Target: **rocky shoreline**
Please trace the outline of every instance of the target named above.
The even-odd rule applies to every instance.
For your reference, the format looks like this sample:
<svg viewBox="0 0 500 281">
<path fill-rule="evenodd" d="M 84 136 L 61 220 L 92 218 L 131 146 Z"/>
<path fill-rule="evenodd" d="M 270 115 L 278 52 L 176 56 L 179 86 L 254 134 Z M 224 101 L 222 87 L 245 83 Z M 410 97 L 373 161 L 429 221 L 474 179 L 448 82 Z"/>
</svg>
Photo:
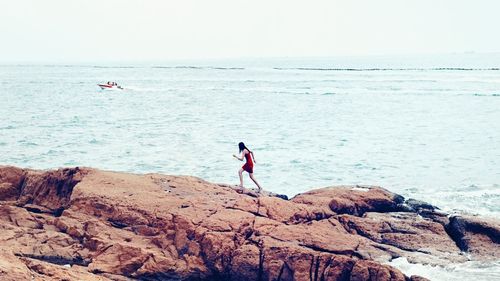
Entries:
<svg viewBox="0 0 500 281">
<path fill-rule="evenodd" d="M 88 168 L 69 168 L 50 171 L 40 171 L 0 165 L 0 280 L 426 280 L 418 276 L 405 276 L 401 271 L 383 263 L 399 257 L 406 257 L 410 262 L 437 265 L 442 265 L 470 260 L 488 260 L 500 258 L 500 221 L 471 216 L 445 214 L 435 206 L 413 199 L 407 199 L 376 186 L 344 186 L 319 189 L 300 194 L 290 199 L 274 194 L 256 194 L 253 190 L 239 189 L 227 185 L 210 183 L 195 177 L 153 174 L 139 175 L 104 171 Z"/>
</svg>

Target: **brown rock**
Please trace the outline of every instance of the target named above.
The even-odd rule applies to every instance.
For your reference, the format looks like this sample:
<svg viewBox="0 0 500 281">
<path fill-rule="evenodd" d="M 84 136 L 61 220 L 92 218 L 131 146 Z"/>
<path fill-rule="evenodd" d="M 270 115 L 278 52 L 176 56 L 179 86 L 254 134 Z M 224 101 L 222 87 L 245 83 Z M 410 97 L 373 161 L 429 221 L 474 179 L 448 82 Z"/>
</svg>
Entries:
<svg viewBox="0 0 500 281">
<path fill-rule="evenodd" d="M 353 233 L 366 237 L 375 242 L 394 246 L 404 250 L 425 252 L 434 251 L 435 255 L 438 250 L 447 254 L 460 252 L 456 246 L 454 241 L 447 235 L 444 226 L 431 220 L 423 218 L 414 213 L 365 213 L 362 218 L 349 215 L 343 215 L 339 216 L 339 221 L 349 230 Z"/>
<path fill-rule="evenodd" d="M 10 281 L 25 280 L 32 280 L 36 275 L 35 273 L 31 272 L 29 268 L 18 258 L 12 253 L 6 252 L 3 248 L 0 254 L 0 280 Z"/>
<path fill-rule="evenodd" d="M 448 231 L 460 249 L 468 252 L 473 255 L 494 258 L 500 258 L 500 223 L 492 219 L 488 219 L 470 216 L 454 216 L 450 218 L 450 222 L 447 226 Z"/>
<path fill-rule="evenodd" d="M 57 215 L 69 204 L 71 194 L 75 185 L 78 183 L 85 172 L 80 170 L 78 167 L 73 169 L 64 169 L 42 173 L 38 173 L 30 171 L 26 176 L 21 192 L 20 196 L 18 199 L 18 204 L 22 205 L 29 204 L 35 204 L 46 208 L 52 211 Z"/>
<path fill-rule="evenodd" d="M 404 199 L 402 196 L 392 193 L 380 187 L 368 186 L 343 186 L 335 188 L 324 188 L 311 191 L 296 196 L 291 200 L 294 202 L 317 206 L 328 212 L 324 207 L 328 206 L 331 212 L 339 214 L 349 214 L 357 216 L 361 216 L 366 212 L 390 212 L 399 210 L 398 204 L 403 203 Z"/>
<path fill-rule="evenodd" d="M 0 166 L 0 200 L 5 201 L 15 201 L 19 196 L 25 177 L 25 171 L 21 169 L 15 167 L 5 166 Z"/>
<path fill-rule="evenodd" d="M 143 266 L 146 260 L 150 258 L 150 254 L 137 247 L 119 244 L 114 244 L 106 249 L 105 251 L 93 257 L 92 263 L 89 266 L 89 270 L 96 273 L 105 272 L 128 276 L 130 276 Z"/>
<path fill-rule="evenodd" d="M 235 190 L 230 186 L 212 184 L 195 177 L 166 176 L 157 174 L 137 175 L 78 168 L 44 172 L 7 167 L 0 167 L 0 182 L 0 275 L 3 280 L 108 280 L 127 280 L 131 278 L 148 280 L 409 280 L 399 270 L 379 263 L 401 255 L 418 262 L 424 256 L 447 260 L 447 256 L 459 255 L 460 251 L 444 229 L 448 222 L 441 216 L 434 220 L 434 209 L 420 207 L 418 212 L 429 211 L 429 218 L 422 218 L 416 212 L 397 213 L 403 198 L 380 188 L 372 187 L 365 188 L 355 187 L 327 188 L 304 193 L 288 201 L 274 195 Z M 491 235 L 496 235 L 490 223 L 479 228 L 470 220 L 460 225 L 453 218 L 449 227 L 464 226 L 462 231 L 471 251 L 475 251 L 478 257 L 495 254 L 479 250 L 498 243 Z M 478 237 L 481 244 L 470 242 Z"/>
</svg>

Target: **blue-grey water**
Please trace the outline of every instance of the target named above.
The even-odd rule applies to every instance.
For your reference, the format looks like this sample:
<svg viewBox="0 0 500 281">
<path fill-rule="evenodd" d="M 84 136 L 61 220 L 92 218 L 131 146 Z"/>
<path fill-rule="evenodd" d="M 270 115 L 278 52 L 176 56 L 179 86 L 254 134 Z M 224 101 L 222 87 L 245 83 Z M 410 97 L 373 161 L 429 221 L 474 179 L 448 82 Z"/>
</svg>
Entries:
<svg viewBox="0 0 500 281">
<path fill-rule="evenodd" d="M 156 172 L 199 176 L 213 182 L 238 183 L 237 169 L 243 164 L 230 156 L 237 152 L 237 143 L 243 140 L 256 156 L 255 176 L 266 190 L 293 195 L 313 188 L 343 184 L 359 184 L 380 185 L 402 195 L 427 201 L 444 209 L 496 217 L 500 214 L 500 54 L 483 55 L 468 54 L 440 56 L 303 59 L 248 59 L 244 60 L 50 65 L 0 65 L 0 163 L 35 168 L 52 168 L 68 166 L 88 166 L 105 169 L 141 173 Z M 118 81 L 126 90 L 102 91 L 95 84 L 110 81 Z M 247 176 L 244 184 L 253 186 Z"/>
</svg>

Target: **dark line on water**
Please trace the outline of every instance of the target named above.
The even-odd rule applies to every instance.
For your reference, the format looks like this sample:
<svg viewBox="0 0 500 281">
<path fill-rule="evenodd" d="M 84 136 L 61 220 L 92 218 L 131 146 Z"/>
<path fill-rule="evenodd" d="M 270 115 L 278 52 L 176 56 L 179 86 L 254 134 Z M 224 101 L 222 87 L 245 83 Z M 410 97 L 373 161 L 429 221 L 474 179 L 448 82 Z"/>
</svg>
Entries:
<svg viewBox="0 0 500 281">
<path fill-rule="evenodd" d="M 226 67 L 206 66 L 184 66 L 180 65 L 182 66 L 151 66 L 151 68 L 168 69 L 206 69 L 225 70 L 243 70 L 246 68 L 240 67 Z"/>
<path fill-rule="evenodd" d="M 287 68 L 283 68 L 275 67 L 272 69 L 279 70 L 295 70 L 318 71 L 499 71 L 500 68 L 471 68 L 449 67 L 427 68 L 311 68 L 307 67 Z"/>
</svg>

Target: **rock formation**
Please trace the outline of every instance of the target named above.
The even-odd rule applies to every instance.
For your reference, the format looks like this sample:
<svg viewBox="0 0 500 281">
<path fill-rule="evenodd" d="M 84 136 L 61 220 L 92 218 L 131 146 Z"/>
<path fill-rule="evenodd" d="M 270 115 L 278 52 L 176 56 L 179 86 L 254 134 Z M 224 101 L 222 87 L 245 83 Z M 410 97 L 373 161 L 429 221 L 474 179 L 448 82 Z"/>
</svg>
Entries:
<svg viewBox="0 0 500 281">
<path fill-rule="evenodd" d="M 425 280 L 417 276 L 408 277 L 396 269 L 383 263 L 397 257 L 404 257 L 413 262 L 440 264 L 465 261 L 469 255 L 476 259 L 491 259 L 500 257 L 500 226 L 498 221 L 462 216 L 448 216 L 433 206 L 416 200 L 409 200 L 378 187 L 357 187 L 347 186 L 319 189 L 298 195 L 289 200 L 270 194 L 260 195 L 250 190 L 234 188 L 230 186 L 210 183 L 194 177 L 169 176 L 156 174 L 139 175 L 102 171 L 86 168 L 63 169 L 52 171 L 40 171 L 0 166 L 0 280 Z"/>
</svg>

